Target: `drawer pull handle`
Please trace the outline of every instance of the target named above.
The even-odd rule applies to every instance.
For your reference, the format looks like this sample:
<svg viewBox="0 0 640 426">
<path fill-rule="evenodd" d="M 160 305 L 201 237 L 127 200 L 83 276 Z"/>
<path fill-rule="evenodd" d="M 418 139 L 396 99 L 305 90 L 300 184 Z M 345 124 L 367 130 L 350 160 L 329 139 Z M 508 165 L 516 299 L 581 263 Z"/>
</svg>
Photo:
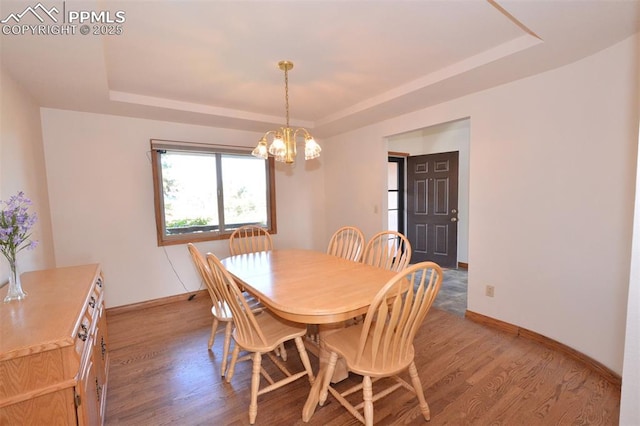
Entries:
<svg viewBox="0 0 640 426">
<path fill-rule="evenodd" d="M 96 300 L 94 296 L 91 296 L 89 303 L 89 305 L 91 308 L 95 308 Z"/>
<path fill-rule="evenodd" d="M 87 327 L 83 324 L 80 325 L 82 332 L 78 332 L 78 338 L 80 338 L 83 342 L 87 340 L 88 336 L 88 331 Z"/>
<path fill-rule="evenodd" d="M 100 386 L 97 377 L 95 380 L 96 389 L 96 393 L 97 401 L 99 402 L 101 401 L 102 387 L 103 386 Z"/>
<path fill-rule="evenodd" d="M 104 340 L 104 336 L 102 336 L 101 339 L 101 349 L 102 359 L 104 362 L 106 351 L 106 344 Z"/>
</svg>

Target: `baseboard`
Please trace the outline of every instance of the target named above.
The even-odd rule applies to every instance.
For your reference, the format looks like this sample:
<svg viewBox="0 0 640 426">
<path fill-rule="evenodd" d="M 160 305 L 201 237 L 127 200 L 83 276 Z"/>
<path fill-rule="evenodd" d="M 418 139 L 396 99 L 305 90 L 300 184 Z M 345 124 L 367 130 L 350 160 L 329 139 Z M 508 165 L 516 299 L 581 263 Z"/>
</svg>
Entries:
<svg viewBox="0 0 640 426">
<path fill-rule="evenodd" d="M 468 269 L 468 263 L 462 262 L 458 262 L 458 268 L 463 269 Z"/>
<path fill-rule="evenodd" d="M 106 309 L 107 315 L 115 315 L 136 310 L 144 309 L 168 304 L 181 301 L 190 300 L 194 297 L 204 297 L 208 298 L 210 297 L 207 290 L 200 290 L 167 297 L 141 302 L 109 308 Z"/>
<path fill-rule="evenodd" d="M 474 322 L 502 331 L 515 336 L 518 336 L 519 332 L 519 327 L 499 320 L 467 310 L 465 312 L 465 318 L 469 319 Z"/>
<path fill-rule="evenodd" d="M 524 328 L 467 310 L 465 313 L 465 318 L 477 323 L 496 329 L 500 330 L 515 336 L 534 341 L 564 354 L 584 364 L 601 375 L 610 382 L 614 386 L 621 387 L 621 376 L 611 370 L 599 362 L 583 354 L 568 346 L 540 334 Z"/>
</svg>

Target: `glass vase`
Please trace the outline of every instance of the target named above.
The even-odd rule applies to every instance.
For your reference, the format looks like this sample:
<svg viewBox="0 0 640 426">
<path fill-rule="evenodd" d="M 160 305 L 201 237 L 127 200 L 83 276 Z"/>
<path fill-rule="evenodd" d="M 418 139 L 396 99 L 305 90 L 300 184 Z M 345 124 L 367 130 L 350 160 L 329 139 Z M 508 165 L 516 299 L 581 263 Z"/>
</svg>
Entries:
<svg viewBox="0 0 640 426">
<path fill-rule="evenodd" d="M 19 301 L 25 299 L 27 295 L 27 293 L 23 291 L 20 278 L 20 274 L 16 262 L 9 262 L 10 266 L 10 273 L 9 278 L 8 291 L 6 297 L 4 298 L 4 302 Z"/>
</svg>

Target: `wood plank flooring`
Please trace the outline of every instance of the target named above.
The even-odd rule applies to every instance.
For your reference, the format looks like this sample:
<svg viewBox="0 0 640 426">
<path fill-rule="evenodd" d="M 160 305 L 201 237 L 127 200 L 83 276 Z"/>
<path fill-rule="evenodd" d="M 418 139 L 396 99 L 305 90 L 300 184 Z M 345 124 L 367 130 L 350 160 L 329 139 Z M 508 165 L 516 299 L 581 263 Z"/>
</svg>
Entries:
<svg viewBox="0 0 640 426">
<path fill-rule="evenodd" d="M 416 399 L 402 389 L 374 404 L 375 423 L 384 425 L 618 425 L 620 389 L 578 361 L 533 342 L 492 329 L 434 308 L 428 315 L 415 341 L 417 366 L 431 411 L 431 421 L 427 424 L 420 414 Z M 219 376 L 223 334 L 218 334 L 212 351 L 206 350 L 211 324 L 210 301 L 200 295 L 194 299 L 133 311 L 107 315 L 111 362 L 107 397 L 106 425 L 247 425 L 251 368 L 249 363 L 238 364 L 232 383 L 228 384 Z M 257 425 L 302 425 L 301 412 L 309 390 L 308 380 L 302 379 L 258 398 Z M 309 425 L 359 425 L 330 395 L 324 407 L 318 407 Z M 288 345 L 288 364 L 294 369 L 302 368 L 294 345 Z M 339 388 L 350 386 L 361 379 L 351 375 Z M 278 377 L 278 370 L 263 358 L 267 371 Z M 311 355 L 312 364 L 317 371 L 317 360 Z"/>
</svg>

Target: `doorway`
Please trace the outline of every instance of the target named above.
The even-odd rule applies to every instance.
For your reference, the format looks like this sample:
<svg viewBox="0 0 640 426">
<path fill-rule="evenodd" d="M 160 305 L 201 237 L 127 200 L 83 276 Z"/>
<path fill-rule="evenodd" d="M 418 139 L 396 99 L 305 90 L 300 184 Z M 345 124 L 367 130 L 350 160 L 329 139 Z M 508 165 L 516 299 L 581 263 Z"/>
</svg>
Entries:
<svg viewBox="0 0 640 426">
<path fill-rule="evenodd" d="M 471 121 L 468 117 L 458 120 L 447 122 L 408 132 L 394 135 L 388 137 L 388 151 L 397 154 L 405 159 L 411 156 L 417 156 L 458 151 L 458 194 L 457 223 L 457 265 L 464 268 L 468 266 L 469 220 L 469 169 Z M 407 222 L 405 221 L 404 231 L 408 232 Z M 405 197 L 404 207 L 406 212 L 407 202 Z M 405 189 L 409 183 L 405 181 Z"/>
<path fill-rule="evenodd" d="M 443 283 L 438 296 L 434 302 L 434 306 L 463 317 L 467 307 L 467 280 L 469 229 L 469 172 L 471 121 L 467 118 L 444 123 L 388 137 L 388 151 L 404 155 L 404 159 L 426 155 L 458 151 L 458 173 L 457 232 L 457 259 L 450 268 L 443 265 L 444 272 Z M 409 183 L 406 179 L 405 217 L 408 210 Z M 406 175 L 409 171 L 408 160 L 405 160 Z M 406 235 L 408 235 L 409 225 L 405 221 Z"/>
</svg>

